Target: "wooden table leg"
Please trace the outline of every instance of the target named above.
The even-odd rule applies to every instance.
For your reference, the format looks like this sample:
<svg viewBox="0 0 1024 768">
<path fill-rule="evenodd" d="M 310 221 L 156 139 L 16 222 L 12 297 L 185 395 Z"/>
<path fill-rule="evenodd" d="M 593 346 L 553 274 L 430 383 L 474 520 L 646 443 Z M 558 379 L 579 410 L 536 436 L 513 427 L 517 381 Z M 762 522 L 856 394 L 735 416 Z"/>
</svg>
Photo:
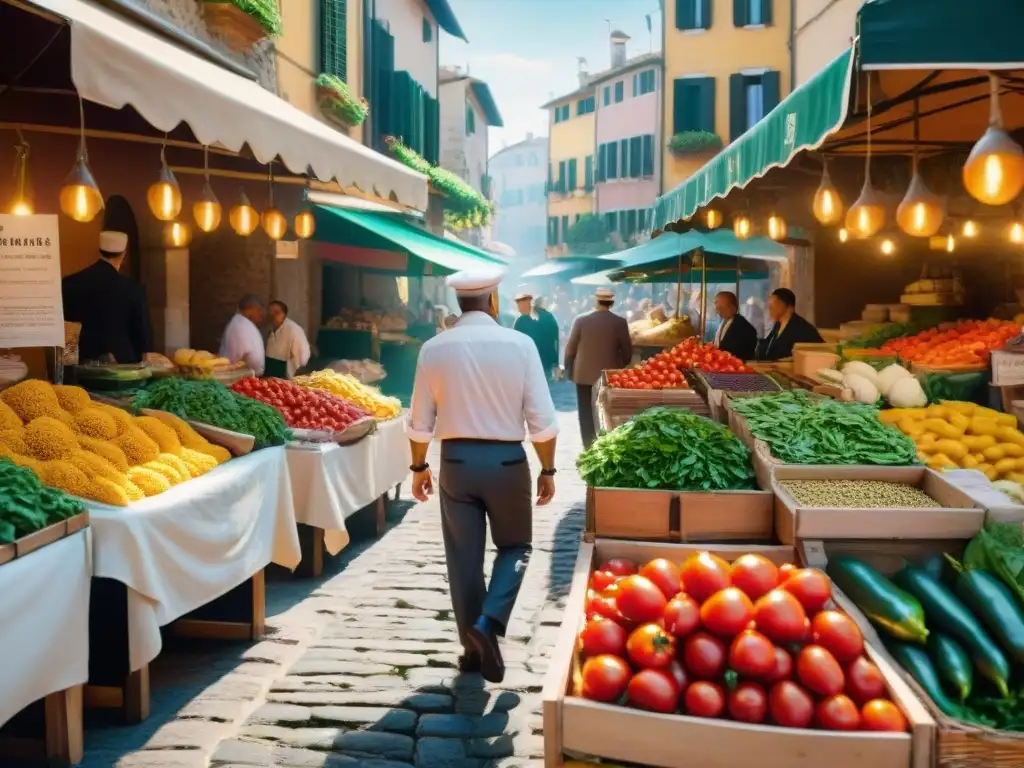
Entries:
<svg viewBox="0 0 1024 768">
<path fill-rule="evenodd" d="M 261 570 L 252 577 L 252 606 L 251 639 L 256 640 L 261 639 L 265 632 L 266 614 L 265 570 Z M 317 529 L 320 534 L 319 550 L 322 570 L 323 533 L 322 529 Z"/>
<path fill-rule="evenodd" d="M 376 529 L 376 534 L 379 539 L 386 531 L 386 492 L 376 500 L 375 505 Z"/>
<path fill-rule="evenodd" d="M 150 713 L 150 691 L 149 668 L 147 664 L 140 669 L 129 674 L 125 684 L 124 693 L 124 712 L 126 724 L 137 724 L 147 719 Z"/>
<path fill-rule="evenodd" d="M 400 498 L 401 487 L 401 483 L 399 483 L 395 486 L 395 490 L 394 501 L 396 501 L 397 502 Z"/>
<path fill-rule="evenodd" d="M 45 698 L 45 746 L 47 759 L 61 765 L 75 765 L 81 762 L 84 750 L 83 731 L 83 687 L 79 685 L 68 689 L 51 694 Z"/>
<path fill-rule="evenodd" d="M 308 578 L 321 576 L 324 566 L 324 543 L 325 533 L 324 529 L 300 523 L 297 524 L 301 553 L 301 560 L 294 572 L 295 577 Z"/>
</svg>

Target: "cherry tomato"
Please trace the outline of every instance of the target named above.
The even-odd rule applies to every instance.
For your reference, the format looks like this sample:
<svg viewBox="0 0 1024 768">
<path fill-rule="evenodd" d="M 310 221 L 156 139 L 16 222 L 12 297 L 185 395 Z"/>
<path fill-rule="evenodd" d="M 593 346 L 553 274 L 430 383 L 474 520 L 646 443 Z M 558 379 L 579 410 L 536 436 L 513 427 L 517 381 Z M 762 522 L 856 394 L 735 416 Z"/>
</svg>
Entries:
<svg viewBox="0 0 1024 768">
<path fill-rule="evenodd" d="M 821 646 L 810 645 L 802 648 L 796 659 L 796 672 L 798 680 L 808 689 L 822 696 L 829 697 L 842 692 L 845 685 L 845 677 L 841 667 L 831 653 Z"/>
<path fill-rule="evenodd" d="M 721 558 L 708 552 L 703 552 L 686 558 L 682 566 L 682 578 L 685 590 L 697 603 L 702 603 L 713 594 L 730 586 L 730 571 L 729 564 Z"/>
<path fill-rule="evenodd" d="M 619 577 L 608 571 L 598 571 L 593 572 L 591 579 L 591 588 L 596 590 L 601 591 L 617 581 Z"/>
<path fill-rule="evenodd" d="M 727 652 L 725 645 L 717 638 L 705 632 L 701 631 L 691 635 L 684 641 L 682 659 L 685 667 L 696 679 L 715 679 L 725 671 Z"/>
<path fill-rule="evenodd" d="M 838 694 L 824 699 L 818 703 L 815 713 L 815 720 L 817 726 L 826 730 L 845 731 L 859 730 L 861 723 L 861 716 L 856 704 L 848 697 L 842 694 Z"/>
<path fill-rule="evenodd" d="M 628 665 L 622 658 L 608 654 L 588 658 L 584 663 L 581 672 L 582 680 L 581 695 L 585 698 L 598 701 L 609 702 L 618 700 L 626 690 L 632 672 Z"/>
<path fill-rule="evenodd" d="M 864 647 L 862 634 L 854 621 L 847 615 L 839 611 L 829 610 L 818 613 L 812 621 L 811 625 L 813 642 L 827 649 L 840 662 L 850 662 L 860 656 Z"/>
<path fill-rule="evenodd" d="M 763 556 L 754 554 L 745 554 L 732 563 L 730 569 L 731 584 L 740 589 L 752 600 L 756 600 L 779 585 L 779 571 L 775 564 Z"/>
<path fill-rule="evenodd" d="M 730 587 L 719 591 L 708 598 L 702 605 L 700 609 L 700 616 L 702 625 L 714 634 L 728 638 L 735 636 L 749 625 L 753 617 L 753 605 L 748 597 L 739 588 Z"/>
<path fill-rule="evenodd" d="M 711 682 L 699 681 L 691 684 L 687 689 L 684 695 L 684 706 L 687 714 L 694 717 L 717 718 L 724 712 L 726 702 L 724 690 L 721 685 Z"/>
<path fill-rule="evenodd" d="M 636 575 L 629 575 L 607 589 L 606 594 L 611 590 L 615 590 L 615 603 L 620 613 L 628 620 L 640 623 L 653 622 L 662 618 L 667 602 L 665 596 L 657 586 L 644 576 Z"/>
<path fill-rule="evenodd" d="M 831 583 L 829 579 L 822 571 L 811 568 L 806 568 L 795 571 L 780 587 L 793 595 L 801 604 L 810 616 L 823 609 L 831 597 Z"/>
<path fill-rule="evenodd" d="M 614 599 L 602 593 L 595 593 L 591 591 L 588 595 L 588 601 L 586 611 L 586 616 L 588 620 L 598 617 L 602 617 L 622 624 L 625 621 L 616 607 Z"/>
<path fill-rule="evenodd" d="M 579 640 L 582 653 L 586 656 L 594 656 L 604 654 L 623 656 L 626 652 L 627 634 L 625 629 L 612 620 L 598 617 L 588 621 L 580 634 Z"/>
<path fill-rule="evenodd" d="M 746 630 L 735 637 L 729 649 L 728 660 L 728 667 L 742 676 L 749 677 L 764 678 L 771 675 L 776 665 L 775 648 L 765 636 L 758 632 L 751 630 Z"/>
<path fill-rule="evenodd" d="M 632 677 L 628 684 L 626 692 L 628 704 L 638 708 L 661 713 L 672 713 L 677 709 L 680 692 L 675 680 L 668 672 L 658 669 L 643 669 Z"/>
<path fill-rule="evenodd" d="M 631 575 L 637 573 L 637 567 L 635 563 L 625 558 L 614 558 L 601 565 L 598 570 L 603 571 L 607 571 L 621 577 Z"/>
<path fill-rule="evenodd" d="M 847 667 L 845 675 L 846 681 L 846 692 L 857 704 L 862 706 L 872 700 L 884 698 L 886 694 L 886 688 L 884 678 L 876 665 L 866 658 L 862 656 L 855 660 Z"/>
<path fill-rule="evenodd" d="M 802 641 L 807 633 L 809 624 L 804 609 L 797 599 L 787 591 L 780 588 L 771 591 L 759 599 L 754 605 L 754 621 L 757 629 L 776 643 L 789 643 Z"/>
<path fill-rule="evenodd" d="M 761 685 L 753 682 L 743 682 L 737 686 L 735 690 L 729 692 L 727 699 L 727 706 L 729 714 L 735 721 L 757 724 L 762 723 L 767 713 L 768 705 L 767 695 Z"/>
<path fill-rule="evenodd" d="M 681 569 L 677 564 L 662 557 L 649 562 L 640 569 L 639 574 L 647 578 L 661 590 L 667 600 L 671 599 L 682 590 Z"/>
<path fill-rule="evenodd" d="M 905 716 L 893 702 L 883 699 L 874 699 L 863 706 L 861 710 L 861 730 L 873 731 L 905 732 L 908 728 Z"/>
<path fill-rule="evenodd" d="M 785 727 L 804 728 L 811 724 L 814 714 L 814 702 L 811 696 L 799 685 L 790 681 L 782 681 L 773 685 L 769 693 L 769 712 L 773 721 L 778 725 Z"/>
<path fill-rule="evenodd" d="M 772 670 L 763 677 L 765 682 L 772 683 L 784 680 L 791 679 L 793 674 L 793 662 L 792 657 L 785 649 L 775 646 L 774 649 L 774 658 L 775 662 Z"/>
<path fill-rule="evenodd" d="M 779 580 L 780 584 L 787 580 L 795 571 L 799 570 L 799 567 L 791 563 L 786 563 L 779 566 Z"/>
<path fill-rule="evenodd" d="M 675 656 L 676 650 L 675 641 L 659 624 L 649 623 L 640 626 L 631 632 L 626 642 L 626 648 L 627 656 L 634 666 L 642 668 L 659 668 L 666 667 Z"/>
<path fill-rule="evenodd" d="M 663 622 L 666 629 L 669 633 L 678 638 L 684 638 L 696 630 L 700 622 L 700 609 L 696 602 L 686 594 L 680 593 L 668 602 L 663 613 Z"/>
</svg>

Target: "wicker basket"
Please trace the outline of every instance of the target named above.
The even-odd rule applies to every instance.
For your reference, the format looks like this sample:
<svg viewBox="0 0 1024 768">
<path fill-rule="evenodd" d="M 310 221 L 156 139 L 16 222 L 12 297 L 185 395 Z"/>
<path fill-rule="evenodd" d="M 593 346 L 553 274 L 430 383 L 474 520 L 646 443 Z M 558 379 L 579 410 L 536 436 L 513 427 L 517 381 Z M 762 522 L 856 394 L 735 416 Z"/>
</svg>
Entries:
<svg viewBox="0 0 1024 768">
<path fill-rule="evenodd" d="M 268 34 L 259 21 L 228 0 L 203 0 L 202 4 L 204 16 L 208 27 L 216 35 L 232 50 L 238 52 L 247 52 L 257 43 L 267 38 Z"/>
</svg>

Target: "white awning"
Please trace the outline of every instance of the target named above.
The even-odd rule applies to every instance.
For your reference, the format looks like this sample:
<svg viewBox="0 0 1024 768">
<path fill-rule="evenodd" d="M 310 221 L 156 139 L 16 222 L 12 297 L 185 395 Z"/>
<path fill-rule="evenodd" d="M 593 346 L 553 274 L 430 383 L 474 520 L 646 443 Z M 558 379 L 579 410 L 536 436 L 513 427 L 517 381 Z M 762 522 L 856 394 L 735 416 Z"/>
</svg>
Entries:
<svg viewBox="0 0 1024 768">
<path fill-rule="evenodd" d="M 342 187 L 354 186 L 383 198 L 395 197 L 401 203 L 420 210 L 427 208 L 428 192 L 426 177 L 360 144 L 300 110 L 254 82 L 219 67 L 89 0 L 31 0 L 32 4 L 71 22 L 71 77 L 82 98 L 117 110 L 130 105 L 157 130 L 169 132 L 185 121 L 202 145 L 218 144 L 237 153 L 247 144 L 258 161 L 266 164 L 279 157 L 294 174 L 305 174 L 308 167 L 321 182 L 337 181 Z"/>
</svg>

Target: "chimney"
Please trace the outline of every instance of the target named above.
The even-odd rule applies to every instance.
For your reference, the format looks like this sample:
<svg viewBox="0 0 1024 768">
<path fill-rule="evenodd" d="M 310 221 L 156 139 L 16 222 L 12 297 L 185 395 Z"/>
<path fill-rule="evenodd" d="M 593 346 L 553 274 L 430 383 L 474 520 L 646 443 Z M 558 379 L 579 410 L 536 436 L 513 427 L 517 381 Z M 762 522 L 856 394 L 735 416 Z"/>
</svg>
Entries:
<svg viewBox="0 0 1024 768">
<path fill-rule="evenodd" d="M 626 42 L 631 38 L 620 30 L 614 30 L 610 36 L 610 46 L 611 68 L 615 69 L 624 66 L 626 62 Z"/>
</svg>

